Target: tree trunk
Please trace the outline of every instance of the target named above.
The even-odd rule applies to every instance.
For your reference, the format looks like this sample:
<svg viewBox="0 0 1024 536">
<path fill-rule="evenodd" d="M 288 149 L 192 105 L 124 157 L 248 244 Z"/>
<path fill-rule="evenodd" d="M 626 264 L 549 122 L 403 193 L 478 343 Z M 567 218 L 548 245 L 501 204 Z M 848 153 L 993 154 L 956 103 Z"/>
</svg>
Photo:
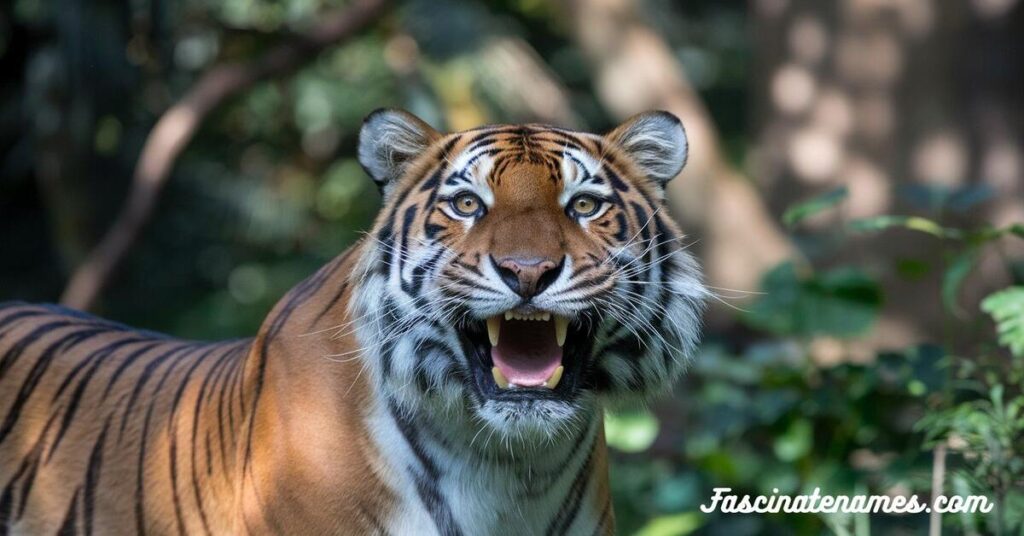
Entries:
<svg viewBox="0 0 1024 536">
<path fill-rule="evenodd" d="M 741 292 L 757 290 L 761 274 L 794 254 L 794 249 L 764 205 L 755 184 L 725 159 L 714 122 L 666 42 L 642 19 L 636 0 L 570 0 L 568 4 L 578 44 L 593 64 L 598 97 L 603 105 L 619 119 L 650 109 L 664 109 L 680 117 L 688 135 L 690 150 L 687 166 L 668 188 L 669 201 L 676 219 L 696 242 L 692 248 L 702 256 L 707 282 L 732 303 L 741 303 L 749 297 Z M 710 317 L 712 327 L 723 325 L 731 315 L 717 303 Z"/>
</svg>

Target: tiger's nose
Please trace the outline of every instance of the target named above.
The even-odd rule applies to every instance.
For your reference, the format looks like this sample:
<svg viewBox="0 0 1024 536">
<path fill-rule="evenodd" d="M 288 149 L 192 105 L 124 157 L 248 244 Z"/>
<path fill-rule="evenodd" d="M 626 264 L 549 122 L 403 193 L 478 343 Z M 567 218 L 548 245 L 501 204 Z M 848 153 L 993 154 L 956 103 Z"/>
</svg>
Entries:
<svg viewBox="0 0 1024 536">
<path fill-rule="evenodd" d="M 564 263 L 564 259 L 557 263 L 549 259 L 535 257 L 531 258 L 517 257 L 505 257 L 498 260 L 491 256 L 491 261 L 504 282 L 513 291 L 525 299 L 529 299 L 544 291 L 558 276 Z"/>
</svg>

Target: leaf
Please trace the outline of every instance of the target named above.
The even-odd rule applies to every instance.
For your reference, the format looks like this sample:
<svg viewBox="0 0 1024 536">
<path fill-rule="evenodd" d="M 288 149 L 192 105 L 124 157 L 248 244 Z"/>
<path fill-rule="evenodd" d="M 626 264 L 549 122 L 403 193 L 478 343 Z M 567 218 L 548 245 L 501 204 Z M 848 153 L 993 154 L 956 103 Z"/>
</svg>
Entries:
<svg viewBox="0 0 1024 536">
<path fill-rule="evenodd" d="M 987 184 L 983 183 L 975 183 L 962 186 L 953 191 L 947 200 L 948 205 L 950 209 L 960 212 L 965 212 L 984 202 L 990 200 L 996 193 L 994 188 Z"/>
<path fill-rule="evenodd" d="M 1009 348 L 1012 354 L 1017 357 L 1024 357 L 1024 286 L 1013 286 L 997 292 L 986 297 L 981 304 L 981 309 L 993 317 L 996 323 L 1000 344 Z"/>
<path fill-rule="evenodd" d="M 787 431 L 782 435 L 776 438 L 773 447 L 776 455 L 782 462 L 793 462 L 803 457 L 810 451 L 812 444 L 812 433 L 813 431 L 809 420 L 804 419 L 800 419 L 792 422 Z"/>
<path fill-rule="evenodd" d="M 978 257 L 978 251 L 974 248 L 970 248 L 960 253 L 953 261 L 945 271 L 943 275 L 942 288 L 941 292 L 944 305 L 949 312 L 962 317 L 965 313 L 959 306 L 957 302 L 958 293 L 963 281 L 970 272 Z"/>
<path fill-rule="evenodd" d="M 817 335 L 826 335 L 843 338 L 855 337 L 867 331 L 875 321 L 882 302 L 881 289 L 874 280 L 864 273 L 853 268 L 841 268 L 820 275 L 798 276 L 793 263 L 783 263 L 768 273 L 762 283 L 763 296 L 753 304 L 743 318 L 754 327 L 780 335 L 807 337 Z"/>
<path fill-rule="evenodd" d="M 605 420 L 605 432 L 608 445 L 618 450 L 629 453 L 635 453 L 642 452 L 649 448 L 657 436 L 659 429 L 659 424 L 654 415 L 648 412 L 635 412 L 633 413 L 607 413 Z"/>
<path fill-rule="evenodd" d="M 691 533 L 698 529 L 702 524 L 702 516 L 696 512 L 685 512 L 683 513 L 675 514 L 656 517 L 652 519 L 645 525 L 635 532 L 635 536 L 683 536 Z"/>
<path fill-rule="evenodd" d="M 908 202 L 913 206 L 920 209 L 935 212 L 940 211 L 946 207 L 949 200 L 954 193 L 952 188 L 942 185 L 914 183 L 907 183 L 899 186 L 896 190 L 897 195 L 902 199 Z"/>
<path fill-rule="evenodd" d="M 807 218 L 821 212 L 838 204 L 848 196 L 848 189 L 845 185 L 808 200 L 792 206 L 786 210 L 782 217 L 784 224 L 788 227 L 792 227 Z"/>
<path fill-rule="evenodd" d="M 851 230 L 863 232 L 872 232 L 884 230 L 893 227 L 900 227 L 930 234 L 939 238 L 945 238 L 958 239 L 963 237 L 963 233 L 957 229 L 943 227 L 935 221 L 920 217 L 912 216 L 883 215 L 851 221 L 848 225 Z"/>
</svg>

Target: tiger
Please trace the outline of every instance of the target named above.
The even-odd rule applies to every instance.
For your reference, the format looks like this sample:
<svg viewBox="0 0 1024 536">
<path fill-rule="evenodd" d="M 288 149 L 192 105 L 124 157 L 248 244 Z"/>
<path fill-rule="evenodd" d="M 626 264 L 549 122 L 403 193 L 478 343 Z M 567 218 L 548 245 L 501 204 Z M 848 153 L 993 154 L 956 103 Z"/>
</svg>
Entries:
<svg viewBox="0 0 1024 536">
<path fill-rule="evenodd" d="M 685 166 L 689 143 L 680 120 L 668 112 L 643 112 L 602 135 L 539 124 L 490 125 L 455 133 L 441 133 L 407 111 L 383 108 L 366 117 L 358 134 L 357 159 L 382 193 L 382 207 L 368 234 L 281 297 L 252 338 L 212 343 L 183 340 L 130 327 L 55 305 L 14 302 L 0 305 L 0 534 L 187 534 L 582 535 L 615 533 L 604 412 L 636 406 L 670 390 L 696 353 L 708 290 L 681 231 L 668 215 L 665 187 Z"/>
</svg>

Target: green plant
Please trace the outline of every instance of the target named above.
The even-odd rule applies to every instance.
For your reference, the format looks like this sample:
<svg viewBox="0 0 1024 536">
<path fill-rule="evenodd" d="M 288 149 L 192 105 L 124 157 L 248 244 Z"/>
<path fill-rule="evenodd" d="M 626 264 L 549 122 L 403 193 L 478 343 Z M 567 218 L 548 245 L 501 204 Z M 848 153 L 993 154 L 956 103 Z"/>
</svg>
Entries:
<svg viewBox="0 0 1024 536">
<path fill-rule="evenodd" d="M 1000 343 L 1011 351 L 1011 357 L 999 354 L 978 356 L 973 359 L 958 359 L 951 364 L 958 379 L 952 401 L 944 404 L 920 421 L 918 428 L 926 432 L 926 447 L 931 448 L 940 444 L 946 444 L 960 460 L 954 476 L 969 493 L 993 494 L 995 502 L 992 519 L 980 521 L 1000 535 L 1024 530 L 1024 515 L 1019 507 L 1024 501 L 1024 387 L 1024 304 L 1024 287 L 1012 287 L 989 295 L 980 307 L 995 320 Z"/>
<path fill-rule="evenodd" d="M 1018 358 L 1024 358 L 1024 287 L 1009 287 L 989 296 L 981 303 L 981 308 L 992 316 L 996 323 L 1000 343 L 1010 349 L 1011 353 Z"/>
<path fill-rule="evenodd" d="M 928 515 L 902 516 L 872 515 L 840 516 L 704 514 L 698 510 L 713 486 L 730 486 L 735 494 L 801 493 L 819 487 L 832 493 L 914 493 L 926 499 L 932 485 L 933 447 L 952 444 L 945 494 L 987 494 L 999 504 L 991 515 L 947 515 L 943 520 L 971 534 L 1019 528 L 1024 511 L 1021 448 L 1024 444 L 1021 353 L 1024 348 L 1024 286 L 993 293 L 980 306 L 996 320 L 1000 342 L 1016 356 L 1012 361 L 986 337 L 972 340 L 970 351 L 955 347 L 938 332 L 939 340 L 898 351 L 881 352 L 865 363 L 816 364 L 819 348 L 814 342 L 825 340 L 844 354 L 875 326 L 887 292 L 865 267 L 849 264 L 822 270 L 806 259 L 793 259 L 763 275 L 762 294 L 740 317 L 757 335 L 753 344 L 707 343 L 686 383 L 674 398 L 648 414 L 626 416 L 613 421 L 609 438 L 613 449 L 613 489 L 621 532 L 667 536 L 697 533 L 887 534 L 893 532 L 924 533 L 930 522 Z M 959 291 L 986 249 L 1024 236 L 1024 225 L 962 229 L 939 223 L 945 206 L 966 209 L 978 200 L 965 190 L 929 200 L 938 217 L 887 215 L 835 225 L 829 239 L 842 242 L 861 234 L 900 229 L 927 235 L 942 259 L 938 266 L 918 266 L 916 270 L 942 270 L 939 288 L 951 331 L 981 323 L 960 309 Z M 841 187 L 793 207 L 782 218 L 789 227 L 797 227 L 821 212 L 840 206 L 848 192 Z"/>
</svg>

